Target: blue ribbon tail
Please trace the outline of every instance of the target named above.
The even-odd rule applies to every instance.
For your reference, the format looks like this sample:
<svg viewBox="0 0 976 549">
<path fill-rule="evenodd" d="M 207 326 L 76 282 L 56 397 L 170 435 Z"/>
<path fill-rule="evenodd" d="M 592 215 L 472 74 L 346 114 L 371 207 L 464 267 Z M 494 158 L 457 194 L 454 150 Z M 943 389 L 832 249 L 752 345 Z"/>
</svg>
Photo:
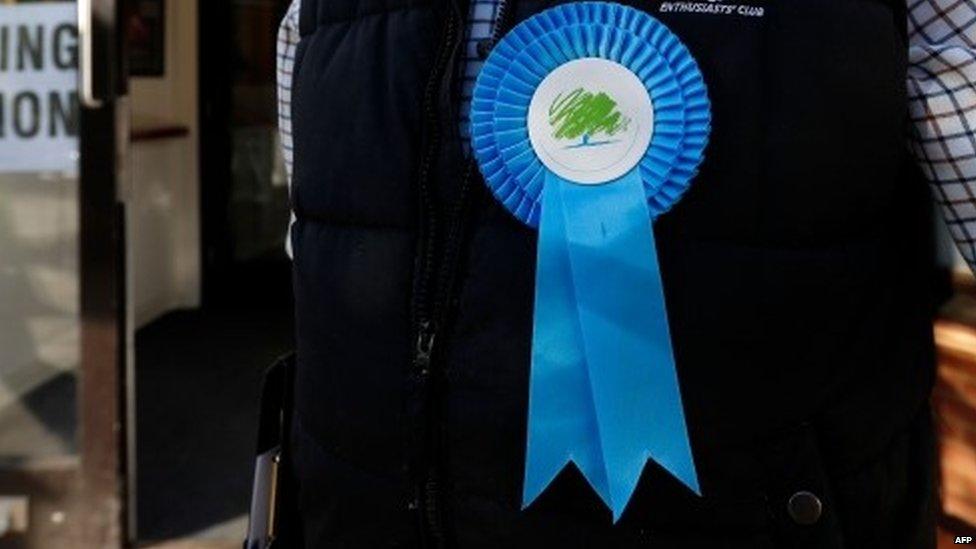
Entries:
<svg viewBox="0 0 976 549">
<path fill-rule="evenodd" d="M 545 185 L 559 190 L 565 225 L 565 238 L 577 308 L 578 322 L 587 370 L 605 474 L 609 487 L 609 504 L 616 522 L 633 494 L 648 457 L 656 461 L 696 493 L 700 492 L 688 436 L 673 355 L 664 296 L 651 223 L 641 178 L 636 168 L 616 181 L 601 185 L 578 185 L 550 173 Z M 543 215 L 553 201 L 547 199 L 543 203 Z M 552 281 L 540 278 L 539 290 Z M 561 341 L 567 344 L 570 332 L 564 332 Z"/>
<path fill-rule="evenodd" d="M 558 186 L 546 183 L 544 190 L 538 242 L 534 326 L 529 394 L 528 428 L 523 495 L 523 508 L 531 503 L 552 481 L 567 463 L 573 462 L 609 507 L 611 501 L 605 464 L 601 453 L 597 422 L 576 302 L 576 294 L 565 235 L 565 216 Z"/>
</svg>

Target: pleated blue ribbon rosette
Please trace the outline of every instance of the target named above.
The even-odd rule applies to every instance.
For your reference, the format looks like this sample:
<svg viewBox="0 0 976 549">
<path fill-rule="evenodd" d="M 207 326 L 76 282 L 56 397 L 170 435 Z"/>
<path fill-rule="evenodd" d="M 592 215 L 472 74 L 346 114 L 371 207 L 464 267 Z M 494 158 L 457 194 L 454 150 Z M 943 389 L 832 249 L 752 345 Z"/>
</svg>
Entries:
<svg viewBox="0 0 976 549">
<path fill-rule="evenodd" d="M 568 463 L 574 463 L 618 519 L 630 500 L 647 460 L 652 458 L 694 492 L 700 492 L 683 411 L 651 221 L 681 198 L 702 159 L 710 128 L 710 106 L 702 76 L 689 51 L 667 27 L 645 12 L 613 3 L 583 2 L 566 4 L 539 13 L 516 26 L 494 48 L 477 79 L 472 98 L 472 148 L 486 182 L 497 199 L 521 221 L 539 230 L 523 506 L 530 505 Z"/>
</svg>

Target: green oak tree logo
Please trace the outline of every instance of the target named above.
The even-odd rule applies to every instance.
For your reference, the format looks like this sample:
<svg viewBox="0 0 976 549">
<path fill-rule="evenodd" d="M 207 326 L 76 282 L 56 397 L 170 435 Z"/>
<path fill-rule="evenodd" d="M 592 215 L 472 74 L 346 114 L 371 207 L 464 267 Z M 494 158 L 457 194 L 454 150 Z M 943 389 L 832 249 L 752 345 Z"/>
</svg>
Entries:
<svg viewBox="0 0 976 549">
<path fill-rule="evenodd" d="M 574 148 L 604 145 L 618 141 L 612 137 L 627 130 L 630 120 L 617 109 L 617 102 L 604 92 L 590 92 L 581 86 L 567 93 L 559 93 L 548 109 L 548 121 L 553 130 L 552 136 L 558 140 L 570 140 L 575 142 L 565 148 Z M 603 140 L 593 140 L 602 136 Z"/>
</svg>

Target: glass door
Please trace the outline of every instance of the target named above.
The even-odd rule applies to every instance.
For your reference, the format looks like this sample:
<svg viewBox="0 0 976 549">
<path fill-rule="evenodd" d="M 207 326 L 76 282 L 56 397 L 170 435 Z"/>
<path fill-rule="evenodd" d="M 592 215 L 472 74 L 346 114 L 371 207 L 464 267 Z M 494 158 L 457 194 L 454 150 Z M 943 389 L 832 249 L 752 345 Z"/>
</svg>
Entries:
<svg viewBox="0 0 976 549">
<path fill-rule="evenodd" d="M 0 0 L 0 547 L 116 547 L 124 540 L 122 403 L 123 397 L 124 301 L 121 245 L 123 216 L 116 191 L 124 132 L 120 131 L 119 99 L 124 93 L 115 28 L 116 0 L 40 1 Z"/>
</svg>

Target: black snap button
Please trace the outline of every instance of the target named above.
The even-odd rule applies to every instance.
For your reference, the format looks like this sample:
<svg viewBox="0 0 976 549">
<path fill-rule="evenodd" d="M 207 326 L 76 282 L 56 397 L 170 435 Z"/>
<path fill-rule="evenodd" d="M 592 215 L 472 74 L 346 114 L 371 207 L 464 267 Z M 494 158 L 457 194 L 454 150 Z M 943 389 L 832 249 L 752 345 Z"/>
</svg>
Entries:
<svg viewBox="0 0 976 549">
<path fill-rule="evenodd" d="M 480 39 L 476 44 L 476 49 L 478 56 L 482 60 L 486 60 L 490 52 L 493 47 L 493 40 L 490 38 Z"/>
<path fill-rule="evenodd" d="M 813 493 L 806 491 L 800 491 L 791 496 L 787 504 L 787 509 L 790 516 L 794 522 L 800 525 L 814 525 L 821 517 L 823 508 L 821 500 Z"/>
</svg>

